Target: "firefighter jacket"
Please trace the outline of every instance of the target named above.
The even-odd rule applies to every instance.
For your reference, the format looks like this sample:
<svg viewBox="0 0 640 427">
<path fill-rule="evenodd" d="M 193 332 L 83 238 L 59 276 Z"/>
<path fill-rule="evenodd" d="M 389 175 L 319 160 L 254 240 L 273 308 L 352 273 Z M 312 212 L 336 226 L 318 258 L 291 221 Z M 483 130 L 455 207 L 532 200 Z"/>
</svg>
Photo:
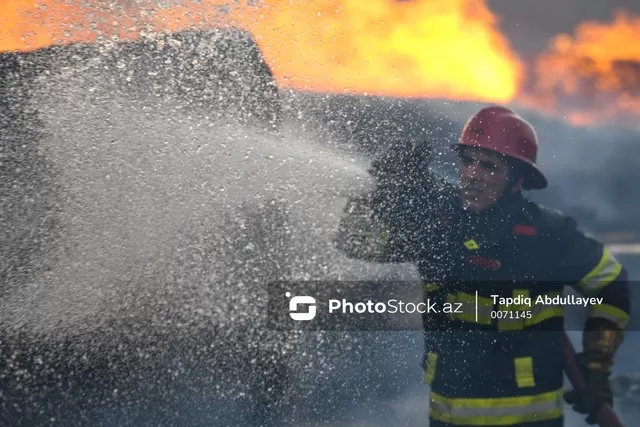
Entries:
<svg viewBox="0 0 640 427">
<path fill-rule="evenodd" d="M 425 334 L 424 381 L 431 385 L 430 416 L 432 420 L 453 425 L 518 425 L 534 421 L 555 420 L 561 425 L 563 412 L 563 314 L 566 302 L 561 299 L 565 285 L 571 286 L 582 296 L 602 298 L 599 303 L 587 306 L 590 318 L 603 318 L 624 330 L 629 319 L 629 298 L 626 271 L 602 244 L 578 230 L 576 222 L 571 218 L 527 200 L 519 194 L 502 201 L 487 213 L 475 214 L 464 211 L 460 205 L 455 187 L 440 182 L 427 192 L 412 191 L 393 198 L 376 196 L 350 200 L 340 224 L 337 244 L 348 256 L 380 262 L 411 262 L 416 265 L 424 282 L 425 297 L 438 302 L 437 307 L 446 301 L 455 307 L 454 313 L 423 315 Z M 500 297 L 518 297 L 529 304 L 500 304 Z"/>
</svg>

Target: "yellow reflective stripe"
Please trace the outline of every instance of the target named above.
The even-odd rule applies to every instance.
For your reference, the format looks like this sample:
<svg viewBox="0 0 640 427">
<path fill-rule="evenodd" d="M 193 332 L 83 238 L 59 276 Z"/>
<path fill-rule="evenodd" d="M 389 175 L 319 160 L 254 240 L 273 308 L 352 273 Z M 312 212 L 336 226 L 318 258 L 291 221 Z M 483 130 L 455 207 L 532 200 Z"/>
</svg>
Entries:
<svg viewBox="0 0 640 427">
<path fill-rule="evenodd" d="M 525 327 L 534 325 L 555 317 L 564 317 L 564 308 L 562 305 L 554 304 L 532 304 L 531 313 L 531 317 L 525 319 L 524 325 Z M 551 292 L 540 295 L 544 298 L 546 296 L 552 298 L 562 295 L 562 292 Z"/>
<path fill-rule="evenodd" d="M 532 310 L 532 314 L 531 318 L 526 318 L 524 324 L 525 327 L 534 325 L 555 317 L 564 317 L 564 308 L 561 306 L 551 306 L 537 305 Z"/>
<path fill-rule="evenodd" d="M 515 371 L 516 380 L 518 387 L 522 388 L 527 387 L 533 387 L 535 384 L 533 372 L 533 362 L 532 357 L 521 357 L 514 359 Z"/>
<path fill-rule="evenodd" d="M 463 303 L 467 303 L 475 305 L 476 300 L 475 295 L 459 292 L 456 296 L 457 301 Z M 485 306 L 492 306 L 492 301 L 490 298 L 478 297 L 478 304 Z"/>
<path fill-rule="evenodd" d="M 516 298 L 520 296 L 523 298 L 529 298 L 530 296 L 530 291 L 527 289 L 515 289 L 513 292 L 513 297 Z M 515 305 L 520 309 L 526 309 L 530 308 L 526 305 L 525 304 L 521 305 Z"/>
<path fill-rule="evenodd" d="M 475 322 L 475 302 L 468 301 L 468 299 L 464 297 L 464 294 L 459 293 L 457 294 L 451 294 L 447 295 L 447 303 L 452 304 L 453 311 L 449 315 L 450 319 L 454 319 L 461 320 L 469 322 Z"/>
<path fill-rule="evenodd" d="M 506 314 L 502 319 L 498 318 L 498 330 L 521 330 L 525 327 L 534 325 L 545 321 L 549 319 L 564 316 L 564 309 L 561 305 L 539 304 L 533 302 L 538 298 L 533 296 L 531 306 L 526 304 L 509 306 L 505 305 L 500 305 L 499 310 L 507 312 L 511 311 L 516 312 L 513 316 Z M 494 307 L 492 298 L 478 297 L 478 319 L 476 323 L 475 314 L 475 295 L 458 292 L 460 293 L 447 295 L 447 303 L 452 304 L 454 308 L 461 312 L 448 313 L 450 319 L 488 325 L 492 324 L 492 314 Z M 528 298 L 531 292 L 527 289 L 517 289 L 513 291 L 513 298 L 520 296 L 524 298 Z M 563 295 L 558 292 L 551 292 L 540 295 L 544 297 L 552 298 Z M 525 316 L 527 312 L 531 313 L 530 317 Z M 458 308 L 457 303 L 463 304 Z"/>
<path fill-rule="evenodd" d="M 438 356 L 436 353 L 429 352 L 427 356 L 427 364 L 425 372 L 424 382 L 427 384 L 431 384 L 435 376 L 436 369 L 436 365 Z"/>
<path fill-rule="evenodd" d="M 464 242 L 464 246 L 470 251 L 479 249 L 479 245 L 477 243 L 474 239 L 470 239 Z"/>
<path fill-rule="evenodd" d="M 534 403 L 551 403 L 562 402 L 563 388 L 535 395 L 518 396 L 494 398 L 449 398 L 431 391 L 431 402 L 444 403 L 449 407 L 453 409 L 498 409 L 519 408 L 528 406 Z"/>
<path fill-rule="evenodd" d="M 508 315 L 498 321 L 498 330 L 521 330 L 524 328 L 525 320 L 524 316 L 521 316 L 521 312 L 511 317 Z M 501 305 L 499 310 L 504 311 L 525 312 L 530 310 L 530 307 L 526 305 L 515 305 Z M 511 295 L 515 298 L 521 296 L 524 298 L 529 297 L 530 294 L 528 289 L 514 289 Z"/>
<path fill-rule="evenodd" d="M 493 302 L 491 298 L 482 297 L 478 297 L 478 319 L 476 323 L 476 300 L 475 295 L 473 295 L 460 292 L 459 293 L 447 295 L 447 302 L 452 304 L 453 313 L 449 313 L 449 318 L 453 320 L 459 320 L 473 323 L 489 325 L 492 323 L 491 314 L 493 307 Z"/>
<path fill-rule="evenodd" d="M 367 234 L 364 240 L 363 246 L 366 253 L 373 253 L 381 251 L 385 249 L 388 243 L 389 237 L 389 230 L 384 228 L 367 233 Z"/>
<path fill-rule="evenodd" d="M 479 426 L 515 425 L 528 422 L 547 420 L 562 417 L 564 405 L 562 397 L 563 389 L 532 396 L 524 396 L 503 398 L 485 399 L 448 398 L 433 392 L 430 397 L 430 416 L 436 420 L 455 425 L 470 425 Z"/>
<path fill-rule="evenodd" d="M 439 287 L 437 283 L 435 282 L 424 283 L 424 290 L 425 292 L 429 292 L 434 291 L 439 289 Z"/>
<path fill-rule="evenodd" d="M 590 306 L 589 315 L 590 318 L 603 318 L 608 320 L 616 324 L 620 329 L 624 330 L 626 329 L 630 319 L 629 315 L 627 313 L 615 306 L 606 304 L 599 304 L 599 305 Z"/>
<path fill-rule="evenodd" d="M 604 247 L 602 255 L 598 265 L 585 276 L 577 285 L 586 295 L 595 295 L 603 287 L 615 280 L 622 270 L 622 266 L 610 252 L 608 248 Z"/>
</svg>

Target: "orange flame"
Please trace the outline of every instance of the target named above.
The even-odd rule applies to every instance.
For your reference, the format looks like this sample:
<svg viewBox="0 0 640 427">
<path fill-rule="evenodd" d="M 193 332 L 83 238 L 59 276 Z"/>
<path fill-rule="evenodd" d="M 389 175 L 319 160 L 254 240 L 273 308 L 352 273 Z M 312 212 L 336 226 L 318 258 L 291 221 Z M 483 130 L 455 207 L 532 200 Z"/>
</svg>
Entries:
<svg viewBox="0 0 640 427">
<path fill-rule="evenodd" d="M 259 38 L 266 56 L 271 60 L 274 70 L 283 83 L 299 88 L 336 92 L 341 91 L 408 97 L 439 97 L 501 101 L 511 100 L 516 94 L 520 80 L 520 67 L 506 40 L 496 29 L 496 19 L 483 3 L 473 0 L 426 1 L 364 0 L 317 0 L 312 2 L 297 1 L 285 6 L 274 2 L 261 10 L 257 20 L 245 23 Z"/>
<path fill-rule="evenodd" d="M 100 37 L 104 35 L 108 37 L 118 36 L 122 33 L 122 29 L 135 22 L 129 17 L 129 11 L 121 7 L 115 10 L 99 4 L 90 8 L 84 6 L 77 0 L 70 1 L 58 0 L 25 0 L 23 1 L 11 1 L 2 3 L 0 17 L 0 51 L 25 50 L 32 50 L 51 45 L 78 42 L 94 42 Z"/>
<path fill-rule="evenodd" d="M 517 94 L 521 75 L 520 64 L 510 49 L 507 41 L 496 28 L 497 20 L 484 3 L 475 0 L 419 1 L 373 0 L 316 0 L 312 2 L 297 0 L 288 1 L 268 0 L 254 6 L 228 7 L 229 20 L 253 32 L 280 84 L 298 89 L 334 92 L 348 92 L 410 97 L 435 97 L 497 101 L 509 101 Z M 51 44 L 75 41 L 95 41 L 97 37 L 136 38 L 141 30 L 178 30 L 211 25 L 220 21 L 226 2 L 218 0 L 202 0 L 179 4 L 166 8 L 140 3 L 130 3 L 116 11 L 55 0 L 31 1 L 3 6 L 4 22 L 0 20 L 0 50 L 32 49 Z M 26 23 L 30 33 L 20 30 Z"/>
<path fill-rule="evenodd" d="M 578 125 L 598 122 L 605 123 L 615 120 L 619 123 L 637 125 L 640 114 L 640 43 L 640 17 L 635 17 L 623 11 L 617 11 L 614 22 L 607 24 L 592 22 L 584 22 L 577 28 L 573 37 L 565 34 L 555 37 L 548 50 L 537 59 L 533 96 L 523 96 L 527 103 L 545 107 L 550 111 L 563 113 L 572 122 Z"/>
<path fill-rule="evenodd" d="M 521 62 L 497 27 L 498 20 L 481 0 L 262 0 L 247 0 L 246 4 L 224 0 L 186 0 L 161 6 L 152 1 L 113 0 L 106 6 L 104 2 L 85 0 L 8 0 L 0 5 L 0 50 L 29 50 L 49 45 L 73 42 L 93 42 L 101 38 L 135 39 L 145 32 L 193 29 L 232 24 L 252 31 L 280 85 L 301 90 L 408 97 L 462 99 L 496 102 L 517 102 L 563 116 L 576 125 L 615 121 L 635 125 L 640 115 L 640 33 L 640 18 L 619 11 L 611 24 L 585 22 L 577 28 L 574 35 L 560 34 L 536 61 L 531 74 L 525 77 Z M 524 78 L 533 84 L 525 89 Z"/>
</svg>

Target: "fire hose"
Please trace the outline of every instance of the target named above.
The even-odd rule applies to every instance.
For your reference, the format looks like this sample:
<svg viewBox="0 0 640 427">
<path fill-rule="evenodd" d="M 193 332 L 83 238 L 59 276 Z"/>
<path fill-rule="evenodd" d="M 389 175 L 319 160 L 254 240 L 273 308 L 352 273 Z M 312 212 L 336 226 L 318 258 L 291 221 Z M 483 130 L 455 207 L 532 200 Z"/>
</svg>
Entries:
<svg viewBox="0 0 640 427">
<path fill-rule="evenodd" d="M 564 360 L 565 372 L 577 393 L 581 396 L 585 395 L 587 390 L 585 380 L 576 360 L 576 353 L 572 344 L 565 332 L 564 337 Z M 596 420 L 601 427 L 625 427 L 613 411 L 610 405 L 607 404 L 603 404 L 596 415 Z"/>
</svg>

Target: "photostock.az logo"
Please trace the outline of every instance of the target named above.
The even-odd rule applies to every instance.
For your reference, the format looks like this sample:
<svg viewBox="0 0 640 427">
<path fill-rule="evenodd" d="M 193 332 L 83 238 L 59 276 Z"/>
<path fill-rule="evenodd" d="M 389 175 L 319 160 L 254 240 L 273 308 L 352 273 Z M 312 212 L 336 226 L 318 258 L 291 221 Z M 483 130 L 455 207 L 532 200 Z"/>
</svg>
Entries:
<svg viewBox="0 0 640 427">
<path fill-rule="evenodd" d="M 305 321 L 312 320 L 316 315 L 316 301 L 314 297 L 308 296 L 295 296 L 290 299 L 289 306 L 289 313 L 292 319 L 298 321 Z M 307 307 L 307 311 L 299 311 L 300 306 Z M 292 295 L 289 291 L 284 294 L 288 298 Z"/>
</svg>

